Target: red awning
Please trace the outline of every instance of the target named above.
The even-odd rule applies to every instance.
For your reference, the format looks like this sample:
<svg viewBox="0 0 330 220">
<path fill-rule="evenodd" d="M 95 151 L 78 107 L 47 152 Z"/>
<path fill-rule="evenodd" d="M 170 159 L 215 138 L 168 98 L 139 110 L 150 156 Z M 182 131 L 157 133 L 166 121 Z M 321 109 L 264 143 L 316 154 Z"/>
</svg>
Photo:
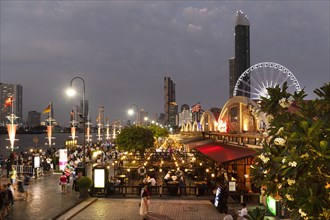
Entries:
<svg viewBox="0 0 330 220">
<path fill-rule="evenodd" d="M 195 149 L 199 151 L 203 154 L 208 156 L 218 162 L 222 163 L 229 162 L 249 157 L 251 157 L 257 153 L 255 150 L 244 147 L 242 147 L 234 146 L 218 142 L 213 142 L 211 143 L 205 144 L 200 146 L 196 146 Z"/>
<path fill-rule="evenodd" d="M 193 142 L 186 144 L 190 149 L 193 149 L 201 146 L 205 146 L 207 144 L 215 142 L 215 140 L 213 139 L 204 139 L 202 140 Z"/>
</svg>

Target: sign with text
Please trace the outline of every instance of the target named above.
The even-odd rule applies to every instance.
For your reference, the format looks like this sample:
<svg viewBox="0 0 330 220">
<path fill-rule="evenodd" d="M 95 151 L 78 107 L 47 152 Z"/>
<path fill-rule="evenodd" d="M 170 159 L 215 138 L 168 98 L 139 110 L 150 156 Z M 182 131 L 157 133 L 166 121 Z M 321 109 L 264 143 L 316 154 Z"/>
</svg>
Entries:
<svg viewBox="0 0 330 220">
<path fill-rule="evenodd" d="M 64 171 L 67 163 L 67 149 L 59 149 L 59 169 L 62 171 Z"/>
<path fill-rule="evenodd" d="M 229 191 L 233 192 L 236 191 L 236 182 L 229 182 Z"/>
<path fill-rule="evenodd" d="M 94 169 L 94 188 L 105 188 L 105 169 Z"/>
</svg>

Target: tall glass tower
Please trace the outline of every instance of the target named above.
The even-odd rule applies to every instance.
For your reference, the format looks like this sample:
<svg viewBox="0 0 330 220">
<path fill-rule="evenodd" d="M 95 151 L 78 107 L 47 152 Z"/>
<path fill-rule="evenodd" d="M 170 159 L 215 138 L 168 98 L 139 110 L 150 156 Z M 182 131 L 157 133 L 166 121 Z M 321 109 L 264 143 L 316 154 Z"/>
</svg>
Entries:
<svg viewBox="0 0 330 220">
<path fill-rule="evenodd" d="M 241 74 L 250 67 L 250 29 L 249 31 L 250 26 L 249 21 L 246 15 L 240 10 L 238 10 L 236 15 L 235 28 L 235 65 L 234 69 L 235 69 L 234 83 L 236 84 L 237 81 Z M 238 90 L 237 96 L 243 96 L 250 97 L 250 78 L 246 77 L 244 82 L 239 85 Z"/>
<path fill-rule="evenodd" d="M 169 78 L 171 77 L 164 77 L 164 112 L 165 116 L 164 123 L 166 125 L 170 125 L 174 126 L 176 123 L 175 119 L 178 112 L 177 103 L 176 105 L 175 98 L 175 83 Z"/>
</svg>

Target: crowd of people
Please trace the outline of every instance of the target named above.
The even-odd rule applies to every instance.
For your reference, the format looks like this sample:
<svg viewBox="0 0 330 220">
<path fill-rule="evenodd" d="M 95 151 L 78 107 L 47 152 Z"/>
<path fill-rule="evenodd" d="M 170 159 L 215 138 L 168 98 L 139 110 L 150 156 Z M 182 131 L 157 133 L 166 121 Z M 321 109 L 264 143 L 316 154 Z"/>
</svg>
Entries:
<svg viewBox="0 0 330 220">
<path fill-rule="evenodd" d="M 11 206 L 14 206 L 14 202 L 17 198 L 21 200 L 26 201 L 29 195 L 29 189 L 28 189 L 30 182 L 30 176 L 28 175 L 17 175 L 17 174 L 16 170 L 12 166 L 9 171 L 10 183 L 0 185 L 0 220 L 4 218 L 5 217 L 9 216 Z"/>
<path fill-rule="evenodd" d="M 159 150 L 152 154 L 150 163 L 149 168 L 159 168 L 156 163 L 153 166 L 151 161 L 167 161 L 170 163 L 175 161 L 175 156 L 178 161 L 187 161 L 186 168 L 194 171 L 191 177 L 186 171 L 184 172 L 178 168 L 176 169 L 168 169 L 164 177 L 160 177 L 161 172 L 153 173 L 144 172 L 142 180 L 138 175 L 137 179 L 141 180 L 140 184 L 144 186 L 141 192 L 141 208 L 144 200 L 146 211 L 150 202 L 145 199 L 142 195 L 148 192 L 150 197 L 153 187 L 160 185 L 176 184 L 180 187 L 187 186 L 186 178 L 191 179 L 196 176 L 200 176 L 194 181 L 199 181 L 205 183 L 205 185 L 212 187 L 216 187 L 216 181 L 220 182 L 224 185 L 227 185 L 228 179 L 235 176 L 234 172 L 227 174 L 223 168 L 215 163 L 211 165 L 215 171 L 216 175 L 213 179 L 214 183 L 211 182 L 210 175 L 207 175 L 201 166 L 191 166 L 195 161 L 195 156 L 189 158 L 186 150 L 183 146 L 181 149 L 169 147 Z M 18 193 L 24 201 L 28 198 L 28 184 L 24 184 L 26 177 L 18 174 L 12 167 L 12 165 L 33 165 L 33 154 L 24 152 L 17 155 L 14 151 L 9 157 L 2 161 L 2 166 L 7 168 L 6 176 L 11 179 L 11 185 L 6 187 L 2 186 L 2 191 L 9 189 L 13 194 Z M 100 164 L 109 164 L 115 160 L 119 162 L 116 168 L 117 174 L 123 172 L 122 168 L 124 163 L 120 158 L 126 154 L 109 145 L 98 145 L 94 144 L 86 147 L 86 162 L 97 162 Z M 77 190 L 77 181 L 78 177 L 76 169 L 81 166 L 83 154 L 81 146 L 73 149 L 68 149 L 68 162 L 59 179 L 62 194 L 66 193 L 71 179 L 72 181 L 72 189 Z M 59 170 L 58 163 L 58 151 L 54 148 L 49 148 L 41 154 L 41 169 L 47 170 Z M 116 186 L 124 184 L 123 180 L 117 178 L 117 176 L 112 176 L 109 181 L 110 185 Z M 2 204 L 2 216 L 7 214 L 9 207 L 15 203 L 12 201 L 8 207 L 4 201 Z M 0 163 L 2 158 L 0 154 Z M 98 152 L 95 157 L 95 152 Z"/>
</svg>

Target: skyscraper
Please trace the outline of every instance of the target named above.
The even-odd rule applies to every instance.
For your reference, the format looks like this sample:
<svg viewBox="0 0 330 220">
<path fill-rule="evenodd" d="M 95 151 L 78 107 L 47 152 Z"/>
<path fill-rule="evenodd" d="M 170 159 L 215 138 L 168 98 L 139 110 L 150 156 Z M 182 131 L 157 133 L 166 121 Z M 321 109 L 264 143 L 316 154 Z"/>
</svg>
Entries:
<svg viewBox="0 0 330 220">
<path fill-rule="evenodd" d="M 177 107 L 175 100 L 175 83 L 169 78 L 171 77 L 164 77 L 164 112 L 165 116 L 164 123 L 166 125 L 170 125 L 174 126 L 176 124 L 175 121 L 176 116 L 178 112 Z"/>
<path fill-rule="evenodd" d="M 36 127 L 41 125 L 41 113 L 36 111 L 29 111 L 28 114 L 26 122 L 26 125 L 30 128 Z"/>
<path fill-rule="evenodd" d="M 83 116 L 81 117 L 85 117 L 86 119 L 87 122 L 87 117 L 89 110 L 89 101 L 85 99 L 84 103 L 82 99 L 80 101 L 80 109 L 79 113 Z M 83 111 L 83 103 L 85 105 L 84 114 Z"/>
<path fill-rule="evenodd" d="M 229 97 L 231 98 L 233 95 L 234 88 L 237 80 L 235 69 L 235 58 L 233 57 L 228 59 L 229 63 Z"/>
<path fill-rule="evenodd" d="M 240 10 L 236 13 L 235 30 L 235 57 L 234 64 L 235 62 L 234 69 L 235 73 L 233 78 L 234 86 L 230 85 L 230 88 L 234 87 L 238 79 L 241 75 L 246 70 L 250 67 L 250 29 L 249 31 L 250 26 L 249 21 L 246 15 Z M 245 76 L 244 82 L 240 83 L 239 88 L 238 86 L 237 96 L 243 96 L 250 97 L 250 78 Z"/>
<path fill-rule="evenodd" d="M 10 84 L 0 83 L 0 104 L 1 108 L 0 115 L 0 121 L 1 125 L 6 125 L 4 124 L 9 123 L 8 119 L 6 119 L 6 115 L 7 116 L 11 113 L 11 109 L 8 106 L 6 109 L 2 109 L 5 101 L 9 96 L 13 96 L 13 113 L 18 117 L 19 117 L 16 122 L 21 123 L 23 122 L 23 90 L 22 86 L 19 84 Z"/>
<path fill-rule="evenodd" d="M 98 115 L 99 119 L 98 117 L 99 123 L 101 123 L 103 126 L 105 123 L 105 119 L 104 114 L 105 110 L 104 106 L 99 106 L 99 114 Z"/>
</svg>

